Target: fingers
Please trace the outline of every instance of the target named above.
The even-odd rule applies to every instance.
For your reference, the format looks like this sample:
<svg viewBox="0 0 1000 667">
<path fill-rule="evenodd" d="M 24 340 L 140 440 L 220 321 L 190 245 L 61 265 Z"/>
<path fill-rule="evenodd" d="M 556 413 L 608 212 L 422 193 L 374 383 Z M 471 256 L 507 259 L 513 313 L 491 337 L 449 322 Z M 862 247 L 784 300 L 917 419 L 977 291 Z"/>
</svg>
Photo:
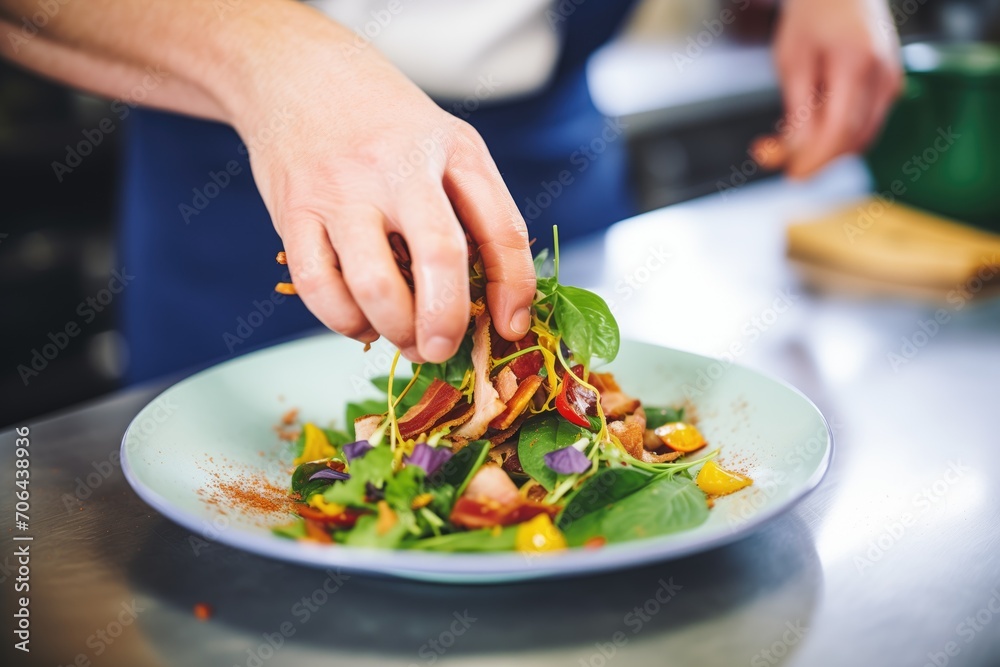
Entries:
<svg viewBox="0 0 1000 667">
<path fill-rule="evenodd" d="M 478 246 L 487 276 L 487 298 L 493 323 L 498 333 L 507 340 L 520 340 L 530 327 L 530 308 L 536 289 L 535 278 L 526 226 L 482 140 L 473 133 L 467 133 L 463 142 L 451 155 L 444 177 L 445 190 L 458 216 Z"/>
<path fill-rule="evenodd" d="M 901 90 L 903 77 L 898 64 L 890 64 L 884 67 L 877 68 L 873 75 L 874 100 L 871 106 L 870 115 L 860 135 L 857 149 L 860 151 L 866 149 L 878 135 L 881 128 L 891 107 L 896 100 Z"/>
<path fill-rule="evenodd" d="M 407 243 L 412 262 L 416 296 L 415 311 L 415 324 L 417 348 L 421 356 L 428 361 L 438 364 L 454 356 L 466 332 L 470 316 L 470 295 L 468 265 L 468 251 L 466 237 L 449 201 L 439 184 L 427 185 L 415 182 L 400 191 L 398 224 Z"/>
<path fill-rule="evenodd" d="M 351 296 L 337 267 L 337 258 L 333 250 L 325 228 L 317 218 L 308 217 L 289 220 L 283 224 L 283 239 L 290 273 L 297 293 L 309 309 L 324 325 L 337 332 L 364 342 L 371 342 L 378 338 L 371 325 Z"/>
<path fill-rule="evenodd" d="M 400 349 L 412 361 L 423 362 L 417 350 L 414 329 L 414 311 L 412 294 L 401 275 L 390 250 L 383 213 L 373 206 L 361 205 L 337 209 L 329 226 L 330 239 L 337 250 L 345 283 L 351 295 L 372 327 Z"/>
<path fill-rule="evenodd" d="M 784 115 L 777 127 L 780 143 L 780 157 L 784 160 L 774 160 L 778 166 L 785 166 L 788 175 L 794 178 L 799 176 L 803 159 L 816 133 L 822 100 L 819 89 L 820 79 L 820 69 L 818 61 L 811 51 L 807 51 L 803 54 L 797 49 L 789 48 L 788 52 L 793 53 L 795 57 L 785 57 L 779 65 L 782 81 L 784 108 Z"/>
<path fill-rule="evenodd" d="M 831 160 L 852 149 L 864 123 L 867 92 L 862 82 L 867 75 L 862 60 L 845 56 L 829 59 L 824 63 L 822 76 L 826 98 L 825 104 L 816 115 L 818 121 L 811 134 L 810 141 L 802 149 L 801 159 L 794 164 L 795 177 L 805 177 L 814 173 Z"/>
</svg>

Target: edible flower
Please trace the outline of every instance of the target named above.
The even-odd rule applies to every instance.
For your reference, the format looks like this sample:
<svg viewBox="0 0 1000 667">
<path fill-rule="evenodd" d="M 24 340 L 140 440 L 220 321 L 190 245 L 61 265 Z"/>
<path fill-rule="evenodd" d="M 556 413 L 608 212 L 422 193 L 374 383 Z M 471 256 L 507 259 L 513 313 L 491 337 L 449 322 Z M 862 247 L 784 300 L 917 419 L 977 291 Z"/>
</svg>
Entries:
<svg viewBox="0 0 1000 667">
<path fill-rule="evenodd" d="M 555 472 L 560 474 L 567 475 L 585 472 L 591 467 L 591 462 L 585 454 L 574 446 L 571 445 L 566 447 L 549 452 L 544 455 L 544 462 L 546 466 Z"/>
<path fill-rule="evenodd" d="M 452 452 L 446 447 L 433 447 L 426 443 L 418 443 L 414 446 L 413 453 L 405 458 L 405 462 L 409 465 L 414 465 L 423 469 L 428 477 L 437 472 L 443 464 L 452 458 Z"/>
<path fill-rule="evenodd" d="M 346 473 L 346 472 L 334 470 L 329 468 L 325 468 L 313 474 L 309 477 L 309 481 L 313 481 L 319 479 L 325 479 L 337 481 L 342 481 L 350 479 L 350 474 Z"/>
<path fill-rule="evenodd" d="M 365 455 L 365 454 L 374 447 L 367 440 L 360 440 L 343 446 L 343 452 L 348 462 Z"/>
</svg>

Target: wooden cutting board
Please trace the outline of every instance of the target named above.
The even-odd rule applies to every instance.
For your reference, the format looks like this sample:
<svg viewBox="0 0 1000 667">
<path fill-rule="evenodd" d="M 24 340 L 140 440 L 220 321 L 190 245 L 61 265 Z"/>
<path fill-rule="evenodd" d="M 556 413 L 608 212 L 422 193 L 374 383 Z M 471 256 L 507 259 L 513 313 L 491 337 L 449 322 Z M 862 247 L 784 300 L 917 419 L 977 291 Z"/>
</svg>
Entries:
<svg viewBox="0 0 1000 667">
<path fill-rule="evenodd" d="M 844 207 L 819 219 L 794 223 L 787 229 L 787 254 L 806 281 L 820 290 L 846 291 L 868 295 L 904 296 L 937 300 L 946 298 L 957 291 L 963 293 L 966 299 L 983 298 L 1000 294 L 1000 235 L 993 234 L 898 203 L 886 204 L 873 197 Z"/>
</svg>

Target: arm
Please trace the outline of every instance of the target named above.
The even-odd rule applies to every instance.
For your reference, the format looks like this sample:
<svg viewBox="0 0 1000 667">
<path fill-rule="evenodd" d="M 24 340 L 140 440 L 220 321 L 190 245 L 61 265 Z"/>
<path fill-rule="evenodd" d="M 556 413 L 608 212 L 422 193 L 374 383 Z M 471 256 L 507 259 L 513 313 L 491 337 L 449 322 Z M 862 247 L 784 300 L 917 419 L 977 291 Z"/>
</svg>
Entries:
<svg viewBox="0 0 1000 667">
<path fill-rule="evenodd" d="M 885 0 L 785 0 L 775 42 L 775 56 L 783 91 L 785 115 L 778 129 L 781 140 L 769 150 L 759 147 L 764 166 L 784 166 L 791 177 L 804 178 L 814 173 L 831 160 L 843 154 L 863 151 L 876 136 L 892 103 L 900 91 L 902 78 L 899 56 L 899 42 L 894 23 Z"/>
<path fill-rule="evenodd" d="M 63 4 L 37 35 L 22 43 L 6 34 L 38 9 L 34 0 L 0 0 L 0 16 L 5 24 L 3 55 L 47 75 L 103 94 L 126 98 L 151 66 L 167 73 L 145 102 L 153 106 L 230 123 L 248 145 L 255 180 L 287 252 L 291 275 L 305 304 L 330 328 L 367 342 L 383 334 L 413 360 L 443 361 L 455 352 L 468 324 L 469 300 L 464 227 L 479 246 L 486 265 L 491 315 L 500 334 L 512 340 L 526 333 L 534 283 L 526 227 L 480 137 L 471 127 L 447 114 L 364 41 L 308 6 L 289 0 L 170 0 L 92 0 Z M 392 230 L 401 233 L 410 246 L 416 290 L 412 296 L 396 268 L 386 237 Z"/>
</svg>

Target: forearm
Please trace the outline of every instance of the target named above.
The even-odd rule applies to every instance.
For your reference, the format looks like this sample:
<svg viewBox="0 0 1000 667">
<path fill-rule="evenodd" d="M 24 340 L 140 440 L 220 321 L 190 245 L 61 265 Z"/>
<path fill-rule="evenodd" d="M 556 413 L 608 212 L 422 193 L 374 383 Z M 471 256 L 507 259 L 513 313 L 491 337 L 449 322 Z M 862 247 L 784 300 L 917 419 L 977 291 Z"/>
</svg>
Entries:
<svg viewBox="0 0 1000 667">
<path fill-rule="evenodd" d="M 201 88 L 171 76 L 160 67 L 141 68 L 130 63 L 112 61 L 102 57 L 81 52 L 40 35 L 24 41 L 0 40 L 0 56 L 37 73 L 70 86 L 81 88 L 98 95 L 128 102 L 216 121 L 225 122 L 227 117 L 214 98 L 206 94 Z M 21 27 L 0 21 L 0 34 L 5 35 L 19 31 Z"/>
<path fill-rule="evenodd" d="M 126 98 L 151 68 L 164 73 L 163 81 L 144 102 L 153 106 L 235 124 L 259 102 L 254 96 L 274 84 L 273 69 L 294 63 L 296 49 L 317 40 L 328 43 L 354 38 L 353 34 L 304 5 L 290 0 L 170 0 L 92 0 L 62 4 L 34 36 L 21 33 L 22 20 L 38 11 L 37 0 L 0 0 L 0 16 L 5 19 L 0 53 L 24 66 L 46 75 L 106 96 Z M 272 73 L 266 87 L 261 79 L 266 71 Z"/>
</svg>

